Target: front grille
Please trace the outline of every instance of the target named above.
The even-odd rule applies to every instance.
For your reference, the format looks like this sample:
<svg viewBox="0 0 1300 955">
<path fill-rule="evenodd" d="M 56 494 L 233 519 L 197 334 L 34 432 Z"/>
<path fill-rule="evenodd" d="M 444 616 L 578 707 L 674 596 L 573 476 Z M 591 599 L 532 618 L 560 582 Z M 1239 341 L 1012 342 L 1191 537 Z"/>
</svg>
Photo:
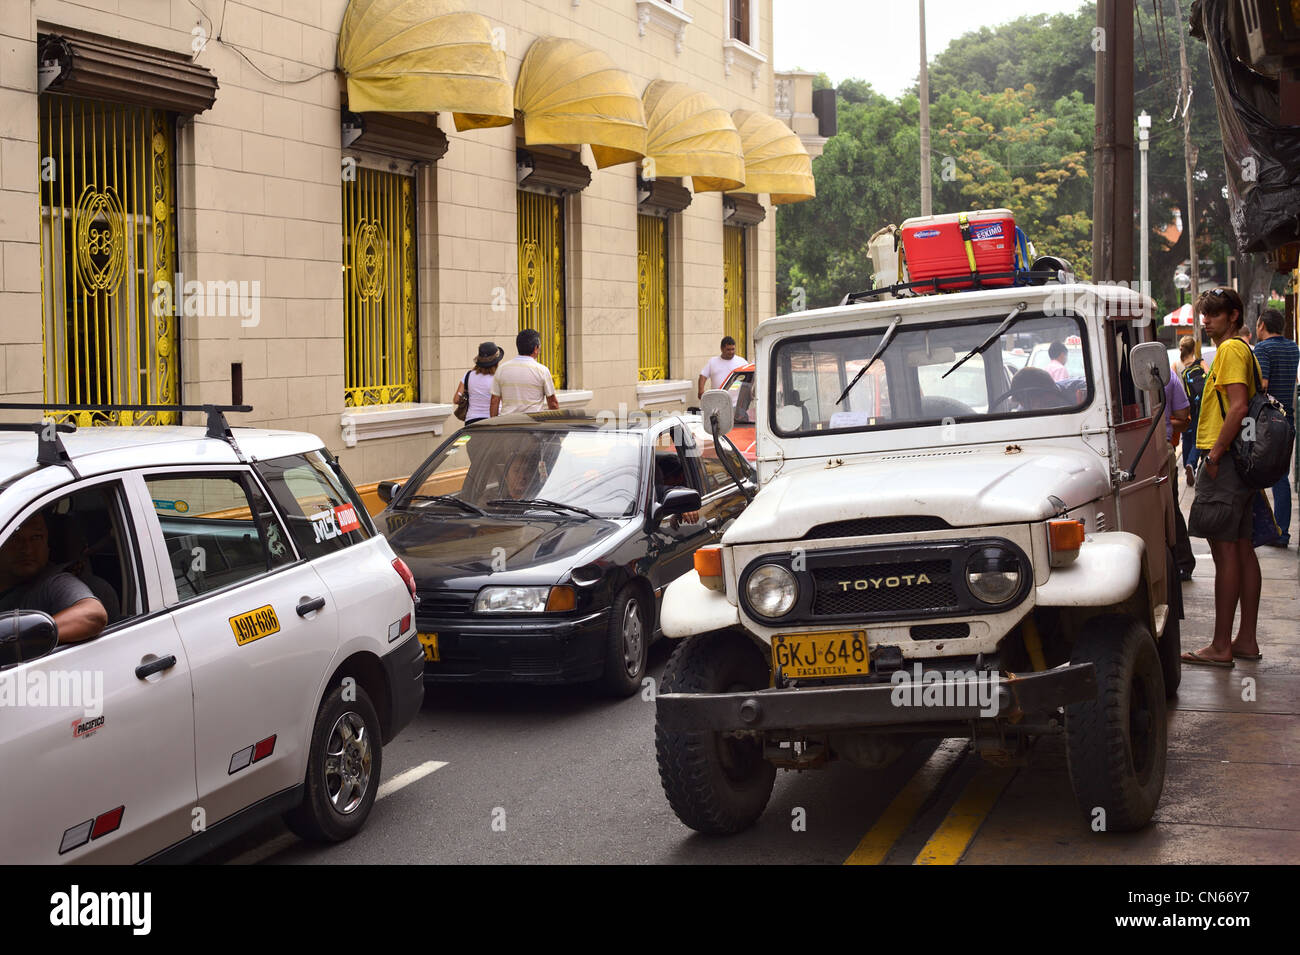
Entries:
<svg viewBox="0 0 1300 955">
<path fill-rule="evenodd" d="M 953 640 L 967 638 L 970 634 L 970 625 L 965 622 L 911 626 L 910 631 L 910 637 L 914 640 Z"/>
<path fill-rule="evenodd" d="M 419 617 L 435 617 L 451 615 L 465 615 L 471 612 L 476 591 L 438 591 L 417 591 L 420 599 L 417 611 Z"/>
<path fill-rule="evenodd" d="M 812 613 L 821 616 L 885 614 L 912 611 L 951 611 L 958 607 L 958 598 L 951 581 L 952 561 L 943 559 L 918 561 L 893 561 L 886 563 L 810 568 L 815 584 Z M 928 583 L 906 582 L 908 576 L 916 577 L 923 574 L 928 578 Z"/>
<path fill-rule="evenodd" d="M 804 539 L 847 537 L 863 537 L 867 536 L 923 532 L 950 529 L 950 525 L 942 519 L 934 516 L 888 516 L 845 520 L 817 525 L 804 535 Z"/>
</svg>

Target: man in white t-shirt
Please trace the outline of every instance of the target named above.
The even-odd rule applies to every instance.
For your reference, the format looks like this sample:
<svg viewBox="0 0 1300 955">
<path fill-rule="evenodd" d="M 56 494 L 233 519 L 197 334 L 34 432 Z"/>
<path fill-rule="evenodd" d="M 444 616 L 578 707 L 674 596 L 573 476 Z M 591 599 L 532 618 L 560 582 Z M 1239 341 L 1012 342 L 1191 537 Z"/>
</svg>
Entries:
<svg viewBox="0 0 1300 955">
<path fill-rule="evenodd" d="M 698 382 L 698 397 L 702 397 L 706 390 L 721 388 L 726 379 L 734 369 L 749 364 L 746 359 L 736 354 L 736 342 L 730 335 L 720 340 L 721 354 L 711 358 L 701 371 Z"/>
<path fill-rule="evenodd" d="M 526 329 L 519 332 L 516 339 L 517 356 L 500 364 L 491 384 L 490 416 L 494 417 L 505 414 L 535 412 L 559 408 L 551 372 L 535 359 L 540 351 L 540 335 L 536 330 Z"/>
</svg>

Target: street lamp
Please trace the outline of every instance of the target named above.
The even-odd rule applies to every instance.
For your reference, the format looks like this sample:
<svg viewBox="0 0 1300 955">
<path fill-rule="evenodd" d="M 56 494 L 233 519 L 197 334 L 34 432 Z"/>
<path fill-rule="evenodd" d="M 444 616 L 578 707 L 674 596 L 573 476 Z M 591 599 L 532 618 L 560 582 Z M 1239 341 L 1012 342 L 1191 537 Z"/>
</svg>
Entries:
<svg viewBox="0 0 1300 955">
<path fill-rule="evenodd" d="M 1179 307 L 1180 311 L 1183 304 L 1186 290 L 1190 288 L 1192 283 L 1190 275 L 1180 267 L 1173 276 L 1173 283 L 1179 292 Z M 1196 349 L 1196 356 L 1199 361 L 1201 350 L 1201 332 L 1199 318 L 1194 314 L 1194 332 L 1193 336 Z"/>
<path fill-rule="evenodd" d="M 1140 213 L 1140 226 L 1139 289 L 1143 296 L 1150 296 L 1149 270 L 1148 181 L 1148 166 L 1149 132 L 1151 125 L 1151 116 L 1145 110 L 1137 116 L 1139 145 L 1141 165 Z"/>
</svg>

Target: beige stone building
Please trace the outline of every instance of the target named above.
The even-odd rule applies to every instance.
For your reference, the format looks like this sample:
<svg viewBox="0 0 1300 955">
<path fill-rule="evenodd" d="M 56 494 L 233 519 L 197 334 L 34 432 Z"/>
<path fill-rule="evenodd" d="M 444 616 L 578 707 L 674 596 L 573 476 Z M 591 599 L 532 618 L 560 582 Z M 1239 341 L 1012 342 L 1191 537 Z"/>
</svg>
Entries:
<svg viewBox="0 0 1300 955">
<path fill-rule="evenodd" d="M 775 201 L 796 201 L 813 192 L 808 157 L 797 137 L 776 119 L 770 0 L 0 0 L 0 394 L 8 401 L 147 404 L 242 401 L 255 407 L 233 421 L 313 431 L 337 452 L 359 484 L 409 473 L 453 424 L 451 399 L 481 340 L 494 340 L 511 356 L 520 327 L 538 327 L 562 405 L 596 411 L 681 408 L 695 400 L 696 375 L 728 330 L 750 355 L 752 329 L 775 308 Z M 156 422 L 166 414 L 81 414 L 83 422 Z"/>
</svg>

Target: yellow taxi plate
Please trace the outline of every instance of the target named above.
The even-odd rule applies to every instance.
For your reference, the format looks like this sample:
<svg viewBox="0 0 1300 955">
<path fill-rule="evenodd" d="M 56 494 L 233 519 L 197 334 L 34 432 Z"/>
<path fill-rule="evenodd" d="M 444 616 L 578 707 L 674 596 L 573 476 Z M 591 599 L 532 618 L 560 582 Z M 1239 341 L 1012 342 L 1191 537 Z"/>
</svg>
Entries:
<svg viewBox="0 0 1300 955">
<path fill-rule="evenodd" d="M 266 636 L 279 632 L 280 625 L 272 605 L 266 605 L 262 607 L 228 618 L 238 646 L 242 646 Z"/>
<path fill-rule="evenodd" d="M 781 634 L 772 637 L 772 652 L 774 669 L 779 667 L 783 676 L 788 679 L 824 678 L 863 675 L 868 674 L 870 661 L 866 631 L 836 631 L 821 633 Z"/>
<path fill-rule="evenodd" d="M 426 661 L 440 661 L 438 641 L 438 634 L 430 632 L 418 632 L 417 637 L 418 641 L 424 648 L 425 657 Z"/>
</svg>

